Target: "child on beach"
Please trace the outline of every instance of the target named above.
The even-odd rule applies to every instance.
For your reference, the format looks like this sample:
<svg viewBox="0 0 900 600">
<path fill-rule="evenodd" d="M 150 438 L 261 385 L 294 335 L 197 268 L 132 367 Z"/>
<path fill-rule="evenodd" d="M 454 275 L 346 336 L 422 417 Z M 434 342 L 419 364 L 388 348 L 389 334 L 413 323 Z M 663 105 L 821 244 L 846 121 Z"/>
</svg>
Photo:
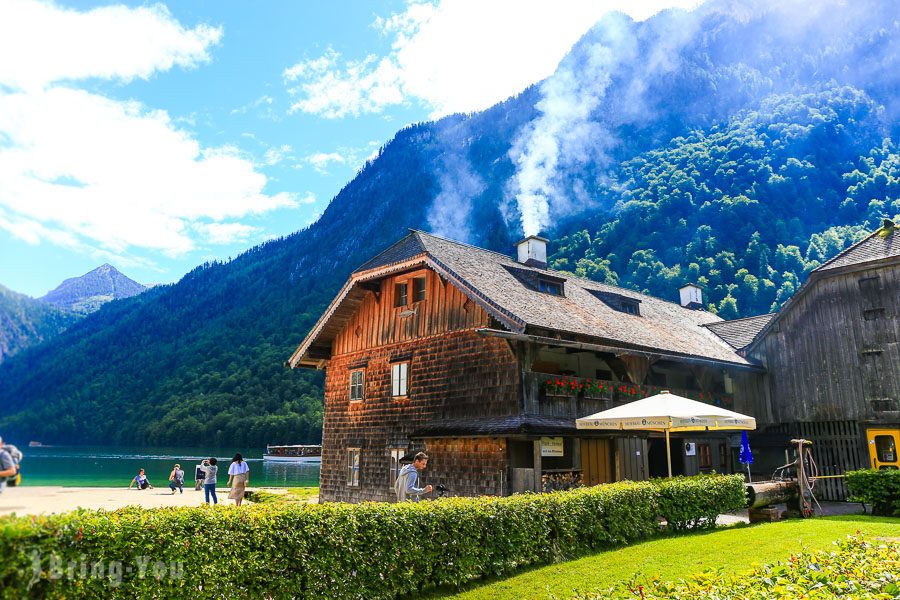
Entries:
<svg viewBox="0 0 900 600">
<path fill-rule="evenodd" d="M 169 478 L 169 486 L 174 496 L 176 488 L 178 488 L 180 493 L 183 493 L 184 478 L 185 474 L 183 470 L 181 469 L 180 464 L 175 464 Z"/>
<path fill-rule="evenodd" d="M 206 503 L 209 504 L 211 496 L 214 504 L 217 504 L 216 488 L 217 468 L 217 460 L 214 456 L 210 458 L 205 460 L 202 463 L 205 474 L 204 484 L 205 498 Z"/>
<path fill-rule="evenodd" d="M 140 469 L 138 475 L 136 475 L 129 486 L 129 491 L 136 483 L 138 490 L 153 489 L 153 486 L 149 482 L 148 478 L 146 477 L 144 469 Z"/>
</svg>

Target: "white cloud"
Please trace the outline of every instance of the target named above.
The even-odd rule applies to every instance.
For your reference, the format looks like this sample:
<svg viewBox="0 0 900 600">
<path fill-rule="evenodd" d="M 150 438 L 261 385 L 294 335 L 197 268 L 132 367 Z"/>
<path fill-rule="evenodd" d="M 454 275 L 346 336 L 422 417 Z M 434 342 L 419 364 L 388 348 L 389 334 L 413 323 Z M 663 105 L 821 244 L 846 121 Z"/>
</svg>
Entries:
<svg viewBox="0 0 900 600">
<path fill-rule="evenodd" d="M 292 147 L 286 143 L 280 146 L 269 148 L 264 155 L 264 164 L 268 166 L 273 166 L 290 157 L 292 151 Z"/>
<path fill-rule="evenodd" d="M 65 9 L 52 3 L 32 0 L 4 0 L 0 5 L 0 56 L 7 57 L 0 62 L 0 82 L 17 89 L 34 89 L 56 82 L 94 77 L 127 81 L 136 78 L 146 79 L 158 71 L 166 71 L 175 66 L 192 67 L 209 60 L 208 48 L 220 40 L 223 29 L 203 24 L 188 30 L 177 22 L 163 5 L 130 8 L 118 5 L 103 7 L 84 12 Z"/>
<path fill-rule="evenodd" d="M 342 164 L 346 163 L 346 158 L 342 155 L 336 152 L 327 153 L 319 152 L 308 156 L 304 160 L 311 165 L 319 173 L 324 175 L 328 173 L 327 169 L 330 163 Z"/>
<path fill-rule="evenodd" d="M 678 6 L 689 8 L 698 5 L 703 0 L 652 0 L 637 2 L 626 0 L 574 0 L 563 3 L 553 3 L 542 0 L 521 0 L 513 4 L 503 0 L 443 0 L 436 4 L 416 0 L 410 1 L 405 12 L 376 20 L 374 25 L 392 39 L 392 51 L 384 57 L 370 55 L 360 60 L 346 60 L 331 48 L 321 57 L 300 62 L 285 70 L 284 75 L 296 100 L 291 109 L 330 118 L 382 112 L 386 107 L 403 103 L 415 98 L 431 108 L 434 117 L 457 112 L 469 112 L 486 108 L 550 75 L 571 46 L 604 14 L 612 10 L 619 10 L 638 20 L 645 19 L 667 7 Z"/>
<path fill-rule="evenodd" d="M 308 192 L 305 196 L 297 199 L 297 204 L 313 204 L 317 201 L 317 197 L 312 192 Z"/>
<path fill-rule="evenodd" d="M 239 223 L 202 223 L 195 226 L 197 230 L 203 234 L 210 243 L 215 244 L 229 244 L 239 242 L 244 242 L 256 234 L 260 232 L 259 228 L 246 225 Z"/>
<path fill-rule="evenodd" d="M 30 243 L 44 241 L 78 250 L 124 257 L 134 247 L 176 255 L 195 249 L 198 243 L 226 243 L 247 237 L 256 231 L 236 219 L 297 204 L 292 194 L 266 194 L 267 178 L 234 146 L 204 147 L 163 112 L 135 102 L 120 102 L 77 88 L 74 79 L 96 77 L 126 80 L 179 66 L 191 66 L 208 59 L 207 48 L 218 41 L 222 31 L 205 26 L 185 30 L 163 7 L 129 9 L 118 5 L 81 13 L 48 4 L 15 0 L 0 3 L 0 56 L 10 56 L 8 33 L 24 46 L 12 54 L 22 59 L 0 63 L 0 228 Z M 27 30 L 32 39 L 25 39 L 19 32 Z"/>
<path fill-rule="evenodd" d="M 365 163 L 377 157 L 381 147 L 381 143 L 377 141 L 369 141 L 366 145 L 359 147 L 340 147 L 330 152 L 317 152 L 303 157 L 296 166 L 300 168 L 306 165 L 311 165 L 320 175 L 329 175 L 329 167 L 333 165 L 340 165 L 352 171 L 356 171 L 362 168 Z"/>
<path fill-rule="evenodd" d="M 330 49 L 323 57 L 298 63 L 284 71 L 285 81 L 295 81 L 302 78 L 306 80 L 289 90 L 293 95 L 300 95 L 301 99 L 291 106 L 290 112 L 299 111 L 316 114 L 329 118 L 339 118 L 349 115 L 358 116 L 363 113 L 378 112 L 386 105 L 399 104 L 404 100 L 400 87 L 400 72 L 391 58 L 379 60 L 373 54 L 360 61 L 344 61 L 342 69 L 336 68 L 341 55 Z"/>
</svg>

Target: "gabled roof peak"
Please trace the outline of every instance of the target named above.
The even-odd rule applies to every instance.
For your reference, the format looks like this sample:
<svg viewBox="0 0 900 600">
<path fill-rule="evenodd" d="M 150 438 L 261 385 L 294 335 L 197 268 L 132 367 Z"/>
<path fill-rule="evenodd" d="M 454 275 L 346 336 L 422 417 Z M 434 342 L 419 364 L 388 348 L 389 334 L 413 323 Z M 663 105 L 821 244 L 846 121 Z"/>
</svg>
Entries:
<svg viewBox="0 0 900 600">
<path fill-rule="evenodd" d="M 812 271 L 814 273 L 819 273 L 831 270 L 900 256 L 900 230 L 891 219 L 884 219 L 881 227 L 863 239 L 842 251 Z"/>
</svg>

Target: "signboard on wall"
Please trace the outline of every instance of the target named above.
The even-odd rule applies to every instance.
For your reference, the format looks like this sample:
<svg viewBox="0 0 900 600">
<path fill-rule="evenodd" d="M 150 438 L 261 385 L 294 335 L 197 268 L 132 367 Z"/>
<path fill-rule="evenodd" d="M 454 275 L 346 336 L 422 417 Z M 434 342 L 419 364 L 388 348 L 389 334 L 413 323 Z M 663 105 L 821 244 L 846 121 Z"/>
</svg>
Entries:
<svg viewBox="0 0 900 600">
<path fill-rule="evenodd" d="M 541 457 L 564 457 L 564 448 L 563 437 L 541 437 Z"/>
</svg>

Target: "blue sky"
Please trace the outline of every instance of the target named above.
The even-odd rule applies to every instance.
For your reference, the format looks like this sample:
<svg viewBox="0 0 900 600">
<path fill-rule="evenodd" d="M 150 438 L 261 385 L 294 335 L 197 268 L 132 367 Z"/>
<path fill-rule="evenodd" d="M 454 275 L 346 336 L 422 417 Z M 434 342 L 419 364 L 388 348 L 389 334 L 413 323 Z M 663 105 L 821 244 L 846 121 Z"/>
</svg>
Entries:
<svg viewBox="0 0 900 600">
<path fill-rule="evenodd" d="M 168 4 L 18 0 L 0 2 L 0 118 L 0 285 L 33 296 L 41 296 L 68 277 L 81 275 L 106 261 L 141 283 L 169 283 L 204 261 L 231 257 L 269 238 L 288 234 L 309 225 L 364 162 L 406 124 L 456 112 L 481 110 L 548 76 L 568 49 L 605 12 L 617 8 L 640 20 L 670 5 L 693 6 L 698 0 L 640 2 L 572 0 L 568 2 L 467 0 L 401 1 L 172 2 Z"/>
</svg>

